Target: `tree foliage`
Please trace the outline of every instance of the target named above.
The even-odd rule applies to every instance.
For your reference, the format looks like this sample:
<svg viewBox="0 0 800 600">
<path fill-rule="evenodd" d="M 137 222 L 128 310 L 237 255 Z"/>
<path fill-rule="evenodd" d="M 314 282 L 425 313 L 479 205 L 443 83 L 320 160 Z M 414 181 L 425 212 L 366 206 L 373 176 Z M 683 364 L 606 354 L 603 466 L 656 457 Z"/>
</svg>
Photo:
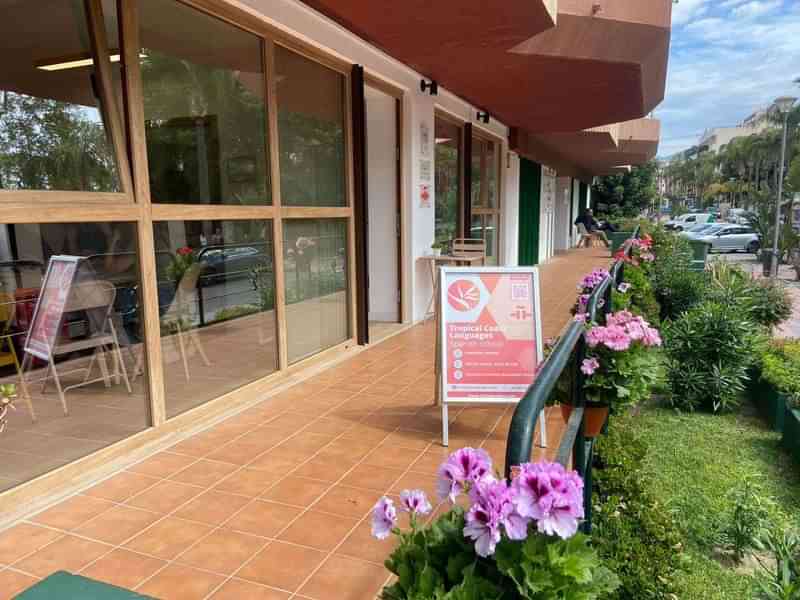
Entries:
<svg viewBox="0 0 800 600">
<path fill-rule="evenodd" d="M 631 172 L 600 177 L 594 185 L 592 191 L 599 203 L 607 204 L 609 214 L 618 214 L 629 217 L 636 216 L 653 204 L 657 196 L 656 177 L 657 165 L 653 160 L 643 165 L 632 168 Z"/>
</svg>

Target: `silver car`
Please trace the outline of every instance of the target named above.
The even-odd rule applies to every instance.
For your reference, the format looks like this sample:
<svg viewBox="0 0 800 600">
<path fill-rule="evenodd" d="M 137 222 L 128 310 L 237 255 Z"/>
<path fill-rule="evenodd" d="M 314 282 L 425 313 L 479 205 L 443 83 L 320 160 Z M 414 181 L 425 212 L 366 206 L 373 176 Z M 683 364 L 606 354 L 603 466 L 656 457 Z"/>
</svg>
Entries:
<svg viewBox="0 0 800 600">
<path fill-rule="evenodd" d="M 716 230 L 707 231 L 693 239 L 711 244 L 711 251 L 728 252 L 736 252 L 741 251 L 749 253 L 757 253 L 760 247 L 760 241 L 756 232 L 750 227 L 739 225 L 725 225 Z"/>
</svg>

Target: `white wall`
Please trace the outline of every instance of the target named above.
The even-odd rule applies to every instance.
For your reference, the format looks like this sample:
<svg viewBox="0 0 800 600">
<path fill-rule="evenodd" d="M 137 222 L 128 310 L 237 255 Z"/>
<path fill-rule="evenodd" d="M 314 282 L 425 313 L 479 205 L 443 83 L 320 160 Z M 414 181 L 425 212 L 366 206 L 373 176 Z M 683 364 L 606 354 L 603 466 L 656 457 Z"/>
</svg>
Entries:
<svg viewBox="0 0 800 600">
<path fill-rule="evenodd" d="M 402 179 L 404 240 L 406 250 L 403 262 L 404 321 L 416 321 L 422 319 L 432 293 L 429 266 L 417 258 L 429 252 L 434 239 L 434 216 L 435 194 L 433 181 L 423 182 L 420 178 L 420 125 L 426 122 L 431 139 L 434 131 L 434 110 L 438 108 L 466 122 L 472 122 L 474 128 L 486 131 L 504 140 L 500 156 L 506 157 L 508 128 L 493 118 L 488 125 L 475 122 L 477 108 L 464 101 L 441 87 L 436 98 L 418 91 L 422 75 L 384 53 L 304 4 L 294 0 L 242 0 L 236 4 L 243 6 L 269 24 L 287 32 L 331 55 L 348 62 L 362 65 L 367 73 L 385 81 L 404 91 Z M 420 207 L 420 183 L 430 184 L 431 207 Z M 509 191 L 515 187 L 504 180 L 501 185 L 504 206 L 516 202 L 516 198 L 509 198 Z M 505 237 L 500 247 L 506 247 Z M 502 169 L 501 173 L 507 173 L 510 169 Z"/>
<path fill-rule="evenodd" d="M 518 155 L 514 153 L 508 153 L 508 163 L 501 165 L 501 172 L 505 170 L 505 180 L 506 184 L 504 196 L 505 202 L 502 206 L 501 225 L 501 236 L 502 246 L 501 255 L 502 265 L 510 267 L 518 266 L 519 214 L 520 159 Z"/>
<path fill-rule="evenodd" d="M 572 199 L 571 194 L 571 179 L 568 177 L 558 177 L 556 187 L 556 197 L 554 235 L 554 247 L 555 251 L 566 251 L 570 246 L 569 238 L 570 236 L 570 204 Z"/>
<path fill-rule="evenodd" d="M 369 321 L 395 322 L 399 320 L 399 297 L 397 225 L 397 160 L 396 101 L 394 97 L 371 87 L 366 88 L 367 152 L 368 241 L 369 249 Z"/>
<path fill-rule="evenodd" d="M 539 263 L 544 263 L 552 257 L 554 253 L 555 217 L 556 193 L 556 172 L 543 164 L 542 170 L 540 213 L 539 261 Z"/>
<path fill-rule="evenodd" d="M 580 181 L 576 179 L 572 179 L 572 219 L 570 225 L 570 246 L 573 247 L 577 244 L 578 238 L 577 227 L 573 224 L 577 218 L 581 213 L 582 209 L 580 206 Z"/>
</svg>

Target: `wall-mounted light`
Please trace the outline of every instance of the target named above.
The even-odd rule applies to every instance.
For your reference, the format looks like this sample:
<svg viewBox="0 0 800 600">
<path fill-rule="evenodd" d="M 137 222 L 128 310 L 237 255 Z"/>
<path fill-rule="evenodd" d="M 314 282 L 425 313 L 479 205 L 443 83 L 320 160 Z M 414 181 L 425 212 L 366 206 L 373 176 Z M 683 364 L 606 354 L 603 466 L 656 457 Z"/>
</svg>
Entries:
<svg viewBox="0 0 800 600">
<path fill-rule="evenodd" d="M 438 96 L 438 83 L 434 80 L 427 81 L 423 79 L 420 84 L 420 89 L 424 94 L 427 90 L 431 96 Z"/>
<path fill-rule="evenodd" d="M 80 54 L 48 60 L 40 61 L 34 64 L 35 68 L 40 70 L 52 72 L 79 68 L 90 67 L 94 65 L 94 60 L 88 52 Z M 109 52 L 109 62 L 116 63 L 120 62 L 121 56 L 118 49 L 111 49 Z M 139 53 L 139 58 L 145 58 L 147 55 Z"/>
<path fill-rule="evenodd" d="M 595 1 L 592 5 L 592 15 L 594 16 L 598 14 L 603 11 L 601 3 L 599 1 Z"/>
<path fill-rule="evenodd" d="M 490 120 L 490 116 L 488 112 L 482 111 L 478 111 L 476 117 L 477 120 L 486 124 L 488 124 Z"/>
</svg>

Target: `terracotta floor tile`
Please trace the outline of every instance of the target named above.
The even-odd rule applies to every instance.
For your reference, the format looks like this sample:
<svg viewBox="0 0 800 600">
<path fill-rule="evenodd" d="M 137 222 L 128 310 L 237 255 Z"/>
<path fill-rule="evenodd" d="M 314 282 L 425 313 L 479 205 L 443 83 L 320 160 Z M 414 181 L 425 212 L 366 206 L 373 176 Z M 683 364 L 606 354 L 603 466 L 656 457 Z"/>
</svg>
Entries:
<svg viewBox="0 0 800 600">
<path fill-rule="evenodd" d="M 127 589 L 133 589 L 147 578 L 151 576 L 165 565 L 164 561 L 123 549 L 117 549 L 86 567 L 81 574 L 92 579 L 101 581 Z"/>
<path fill-rule="evenodd" d="M 241 570 L 237 575 L 241 578 L 288 591 L 295 591 L 303 582 L 324 559 L 325 553 L 312 549 L 279 542 L 272 542 Z M 328 596 L 332 600 L 337 596 Z"/>
<path fill-rule="evenodd" d="M 211 528 L 203 524 L 181 520 L 173 517 L 167 517 L 125 544 L 126 548 L 166 560 L 171 560 L 209 532 Z"/>
<path fill-rule="evenodd" d="M 303 415 L 287 413 L 285 413 L 268 422 L 267 425 L 270 427 L 276 427 L 281 429 L 287 433 L 287 436 L 297 432 L 308 424 L 308 417 Z"/>
<path fill-rule="evenodd" d="M 241 466 L 247 464 L 264 452 L 266 449 L 259 444 L 250 444 L 244 443 L 234 440 L 219 448 L 205 457 L 210 460 L 219 461 Z"/>
<path fill-rule="evenodd" d="M 157 483 L 159 480 L 155 478 L 131 472 L 123 471 L 98 484 L 84 492 L 85 495 L 117 502 L 122 502 Z"/>
<path fill-rule="evenodd" d="M 302 507 L 306 507 L 310 505 L 323 495 L 322 494 L 330 488 L 330 483 L 312 479 L 296 476 L 289 476 L 278 483 L 263 494 L 263 498 L 286 504 L 289 504 Z"/>
<path fill-rule="evenodd" d="M 11 564 L 61 537 L 63 534 L 54 530 L 27 523 L 20 523 L 0 533 L 0 564 Z"/>
<path fill-rule="evenodd" d="M 333 483 L 337 481 L 356 464 L 354 461 L 344 461 L 322 453 L 298 468 L 295 474 L 310 478 L 317 479 Z"/>
<path fill-rule="evenodd" d="M 205 487 L 211 487 L 227 476 L 234 472 L 239 466 L 229 463 L 203 459 L 198 461 L 184 469 L 169 476 L 168 479 L 182 483 L 190 484 Z"/>
<path fill-rule="evenodd" d="M 76 495 L 32 517 L 31 521 L 59 529 L 70 530 L 80 526 L 87 521 L 97 516 L 115 504 L 110 501 L 83 495 Z"/>
<path fill-rule="evenodd" d="M 254 500 L 223 525 L 227 529 L 265 537 L 274 537 L 290 522 L 301 513 L 303 509 L 260 500 Z"/>
<path fill-rule="evenodd" d="M 175 516 L 216 526 L 221 524 L 228 519 L 237 511 L 249 502 L 249 498 L 211 490 L 197 497 L 176 511 Z"/>
<path fill-rule="evenodd" d="M 161 515 L 151 512 L 131 507 L 118 505 L 106 511 L 94 519 L 84 524 L 76 530 L 77 534 L 86 537 L 111 544 L 118 545 L 147 527 L 159 519 Z"/>
<path fill-rule="evenodd" d="M 279 536 L 281 540 L 315 548 L 319 550 L 332 551 L 359 522 L 355 519 L 331 515 L 311 510 L 304 514 Z"/>
<path fill-rule="evenodd" d="M 286 600 L 290 597 L 289 593 L 283 592 L 265 587 L 257 584 L 237 579 L 231 579 L 221 588 L 211 596 L 211 600 Z"/>
<path fill-rule="evenodd" d="M 401 430 L 391 434 L 385 441 L 386 444 L 406 448 L 424 450 L 428 448 L 434 440 L 438 439 L 436 434 L 407 430 Z"/>
<path fill-rule="evenodd" d="M 282 476 L 265 471 L 247 468 L 243 468 L 218 483 L 214 488 L 219 491 L 251 497 L 255 497 L 259 496 L 267 490 L 270 486 L 279 481 Z"/>
<path fill-rule="evenodd" d="M 192 547 L 178 558 L 178 562 L 209 571 L 229 575 L 233 573 L 260 550 L 264 547 L 267 541 L 261 538 L 223 529 L 218 529 Z"/>
<path fill-rule="evenodd" d="M 72 572 L 78 571 L 112 549 L 110 546 L 70 535 L 66 535 L 24 559 L 14 564 L 15 568 L 38 577 L 45 577 L 60 569 Z"/>
<path fill-rule="evenodd" d="M 357 528 L 349 535 L 341 546 L 337 549 L 337 553 L 357 558 L 380 565 L 387 559 L 398 543 L 396 537 L 392 536 L 385 540 L 379 540 L 372 535 L 371 530 L 371 523 L 369 519 L 359 524 Z"/>
<path fill-rule="evenodd" d="M 197 459 L 196 458 L 185 455 L 168 452 L 160 452 L 132 466 L 128 470 L 134 472 L 159 478 L 166 478 L 175 473 L 182 470 Z"/>
<path fill-rule="evenodd" d="M 330 557 L 305 585 L 300 589 L 300 594 L 316 600 L 326 600 L 333 598 L 340 600 L 373 600 L 380 591 L 390 575 L 384 567 L 343 556 L 334 555 Z"/>
<path fill-rule="evenodd" d="M 388 490 L 396 480 L 397 481 L 403 474 L 404 471 L 400 470 L 362 464 L 357 466 L 351 471 L 341 480 L 341 484 L 349 486 L 362 488 L 384 492 Z"/>
<path fill-rule="evenodd" d="M 313 454 L 320 450 L 334 440 L 334 436 L 330 435 L 315 434 L 303 430 L 302 432 L 285 441 L 274 449 L 274 451 L 279 451 L 282 449 L 294 450 L 306 454 Z"/>
<path fill-rule="evenodd" d="M 149 489 L 128 500 L 125 504 L 163 514 L 168 514 L 183 504 L 202 493 L 203 488 L 183 484 L 166 480 L 158 483 Z"/>
<path fill-rule="evenodd" d="M 146 582 L 136 592 L 165 600 L 201 600 L 224 581 L 224 577 L 177 564 L 171 564 Z"/>
<path fill-rule="evenodd" d="M 324 417 L 315 420 L 303 431 L 306 432 L 333 436 L 341 434 L 355 426 L 354 423 L 343 419 Z"/>
<path fill-rule="evenodd" d="M 367 514 L 373 507 L 381 495 L 380 493 L 362 489 L 336 485 L 323 496 L 315 506 L 315 510 L 358 519 Z"/>
<path fill-rule="evenodd" d="M 433 447 L 420 455 L 410 468 L 411 471 L 429 474 L 436 474 L 440 466 L 447 458 L 451 452 L 450 448 Z"/>
<path fill-rule="evenodd" d="M 273 451 L 267 451 L 260 456 L 255 460 L 247 465 L 247 468 L 261 470 L 279 478 L 285 476 L 303 462 L 303 459 L 298 460 L 294 457 L 286 458 L 282 456 L 277 456 Z"/>
<path fill-rule="evenodd" d="M 325 449 L 325 455 L 334 457 L 338 460 L 355 461 L 360 461 L 375 448 L 376 444 L 342 439 L 339 439 L 328 445 Z"/>
<path fill-rule="evenodd" d="M 395 482 L 390 492 L 398 494 L 405 489 L 420 489 L 424 491 L 432 503 L 437 499 L 437 478 L 433 475 L 427 475 L 411 471 L 407 473 L 396 482 Z"/>
<path fill-rule="evenodd" d="M 22 592 L 36 583 L 39 579 L 11 570 L 0 571 L 0 597 L 4 600 L 14 598 L 16 594 Z"/>
</svg>

